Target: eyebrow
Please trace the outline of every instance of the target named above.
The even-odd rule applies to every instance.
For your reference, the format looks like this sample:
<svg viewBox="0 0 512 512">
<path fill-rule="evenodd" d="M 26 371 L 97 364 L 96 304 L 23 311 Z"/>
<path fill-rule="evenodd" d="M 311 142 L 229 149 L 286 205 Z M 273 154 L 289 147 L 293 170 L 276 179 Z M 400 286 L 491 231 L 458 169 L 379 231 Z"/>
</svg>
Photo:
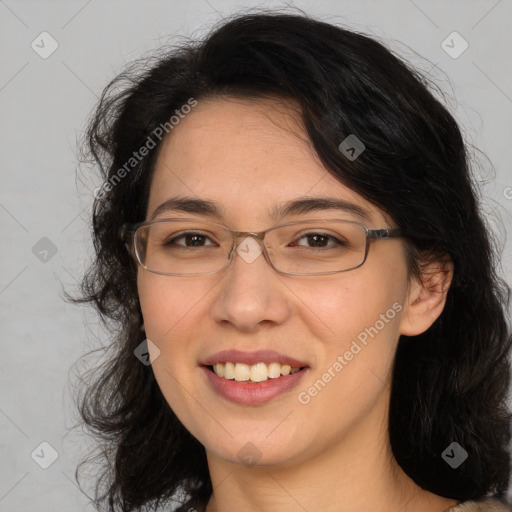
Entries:
<svg viewBox="0 0 512 512">
<path fill-rule="evenodd" d="M 336 210 L 351 214 L 369 222 L 372 216 L 369 211 L 359 205 L 346 201 L 328 197 L 306 197 L 289 201 L 281 205 L 276 205 L 269 213 L 270 217 L 275 220 L 291 215 L 301 215 L 315 211 Z M 151 220 L 164 213 L 171 212 L 180 212 L 224 219 L 224 208 L 222 208 L 214 201 L 190 197 L 172 197 L 161 204 L 155 209 L 150 219 Z"/>
</svg>

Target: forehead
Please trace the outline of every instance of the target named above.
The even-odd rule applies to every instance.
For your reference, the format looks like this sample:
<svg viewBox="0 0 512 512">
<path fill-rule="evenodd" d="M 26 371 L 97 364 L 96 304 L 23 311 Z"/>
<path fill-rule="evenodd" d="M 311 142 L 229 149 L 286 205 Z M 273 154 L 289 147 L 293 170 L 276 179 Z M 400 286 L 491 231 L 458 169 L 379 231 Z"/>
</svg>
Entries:
<svg viewBox="0 0 512 512">
<path fill-rule="evenodd" d="M 151 185 L 148 212 L 148 218 L 160 204 L 172 197 L 183 196 L 214 201 L 220 205 L 223 220 L 250 220 L 254 222 L 268 222 L 270 213 L 277 206 L 301 197 L 330 197 L 359 205 L 370 213 L 370 218 L 376 221 L 384 218 L 380 210 L 336 179 L 323 165 L 316 154 L 302 125 L 298 110 L 293 104 L 275 99 L 244 99 L 224 97 L 199 101 L 196 107 L 176 125 L 164 141 L 159 153 Z"/>
</svg>

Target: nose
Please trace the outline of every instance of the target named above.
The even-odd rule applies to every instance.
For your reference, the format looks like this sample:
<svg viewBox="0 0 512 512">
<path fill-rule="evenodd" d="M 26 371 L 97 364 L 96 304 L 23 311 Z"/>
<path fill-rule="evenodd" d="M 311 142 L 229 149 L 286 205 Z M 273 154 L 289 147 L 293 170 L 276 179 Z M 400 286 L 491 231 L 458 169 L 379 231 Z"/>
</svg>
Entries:
<svg viewBox="0 0 512 512">
<path fill-rule="evenodd" d="M 262 246 L 264 242 L 247 234 L 236 241 L 230 255 L 231 261 L 226 273 L 220 281 L 218 291 L 211 305 L 211 316 L 214 322 L 229 324 L 244 332 L 253 332 L 266 323 L 278 324 L 284 322 L 290 317 L 291 309 L 287 289 L 281 277 L 272 267 L 265 257 Z"/>
</svg>

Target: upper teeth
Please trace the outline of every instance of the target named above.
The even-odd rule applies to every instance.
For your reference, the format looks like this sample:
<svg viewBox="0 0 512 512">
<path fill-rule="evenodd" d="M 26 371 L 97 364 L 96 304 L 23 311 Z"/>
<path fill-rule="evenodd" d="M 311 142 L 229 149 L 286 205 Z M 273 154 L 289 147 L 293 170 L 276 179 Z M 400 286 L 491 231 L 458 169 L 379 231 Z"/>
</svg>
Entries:
<svg viewBox="0 0 512 512">
<path fill-rule="evenodd" d="M 289 365 L 282 365 L 274 361 L 268 365 L 262 362 L 250 366 L 243 363 L 237 363 L 227 362 L 225 363 L 216 363 L 213 367 L 214 372 L 219 376 L 231 380 L 261 382 L 271 378 L 276 378 L 298 372 L 301 368 L 297 367 L 293 368 Z"/>
</svg>

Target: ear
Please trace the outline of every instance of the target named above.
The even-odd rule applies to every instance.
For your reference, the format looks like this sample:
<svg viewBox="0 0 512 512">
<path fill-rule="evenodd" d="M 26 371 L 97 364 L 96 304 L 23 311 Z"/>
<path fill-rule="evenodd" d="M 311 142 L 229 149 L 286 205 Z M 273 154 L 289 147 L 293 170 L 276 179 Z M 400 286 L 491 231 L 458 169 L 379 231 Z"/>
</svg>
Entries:
<svg viewBox="0 0 512 512">
<path fill-rule="evenodd" d="M 447 294 L 453 278 L 453 264 L 450 258 L 446 257 L 445 259 L 426 264 L 422 266 L 420 276 L 412 279 L 410 284 L 407 298 L 401 319 L 400 328 L 400 334 L 411 336 L 419 335 L 427 330 L 441 314 L 445 306 Z"/>
</svg>

